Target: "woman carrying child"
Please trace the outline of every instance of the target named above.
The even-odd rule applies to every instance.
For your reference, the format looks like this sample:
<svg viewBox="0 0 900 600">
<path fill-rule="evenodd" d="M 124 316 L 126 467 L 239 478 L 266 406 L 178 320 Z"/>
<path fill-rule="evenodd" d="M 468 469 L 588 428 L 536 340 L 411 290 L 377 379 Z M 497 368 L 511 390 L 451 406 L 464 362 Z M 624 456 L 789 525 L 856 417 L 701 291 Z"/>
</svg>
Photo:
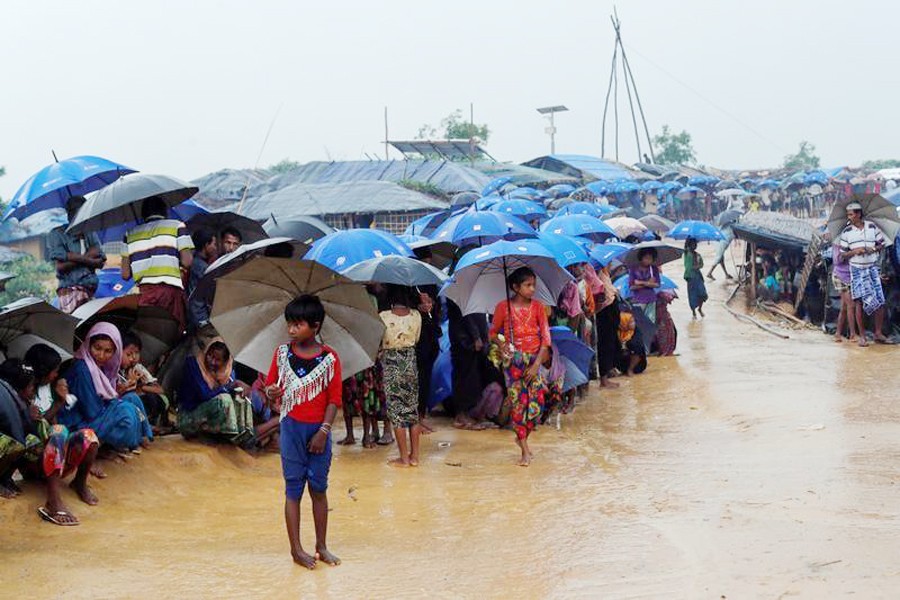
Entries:
<svg viewBox="0 0 900 600">
<path fill-rule="evenodd" d="M 536 279 L 534 272 L 527 267 L 521 267 L 508 276 L 508 285 L 513 295 L 510 299 L 499 302 L 495 308 L 490 333 L 491 340 L 500 347 L 507 387 L 507 402 L 511 405 L 510 417 L 516 436 L 516 442 L 521 451 L 520 466 L 529 466 L 533 456 L 528 444 L 528 437 L 535 427 L 542 413 L 547 389 L 541 373 L 541 365 L 548 360 L 551 341 L 547 312 L 543 304 L 534 299 Z"/>
</svg>

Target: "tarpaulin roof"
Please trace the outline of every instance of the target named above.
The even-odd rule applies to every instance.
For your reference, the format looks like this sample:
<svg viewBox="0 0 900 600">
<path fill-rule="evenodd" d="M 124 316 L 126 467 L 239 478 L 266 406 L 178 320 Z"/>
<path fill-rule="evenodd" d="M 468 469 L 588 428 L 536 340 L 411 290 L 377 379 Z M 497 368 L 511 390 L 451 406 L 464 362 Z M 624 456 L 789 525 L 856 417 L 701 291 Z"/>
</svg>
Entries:
<svg viewBox="0 0 900 600">
<path fill-rule="evenodd" d="M 518 185 L 529 185 L 543 188 L 562 183 L 578 183 L 581 177 L 512 163 L 476 162 L 471 166 L 486 175 L 491 179 L 503 177 L 509 177 L 511 183 Z"/>
<path fill-rule="evenodd" d="M 447 203 L 393 183 L 382 181 L 365 181 L 334 184 L 294 184 L 246 201 L 243 208 L 243 214 L 254 219 L 267 219 L 273 214 L 280 218 L 287 218 L 306 215 L 321 216 L 332 214 L 373 214 L 389 212 L 406 212 L 422 210 L 436 210 L 447 208 Z"/>
<path fill-rule="evenodd" d="M 45 235 L 57 227 L 67 224 L 67 215 L 63 209 L 53 209 L 37 213 L 20 222 L 14 219 L 0 223 L 0 243 L 6 243 Z"/>
<path fill-rule="evenodd" d="M 21 252 L 8 247 L 0 245 L 0 264 L 12 262 L 27 255 L 27 253 Z"/>
<path fill-rule="evenodd" d="M 566 174 L 588 181 L 600 179 L 610 181 L 618 179 L 634 179 L 635 171 L 620 163 L 596 157 L 585 155 L 555 154 L 540 157 L 524 163 L 525 166 L 539 168 Z"/>
<path fill-rule="evenodd" d="M 808 222 L 788 215 L 764 211 L 746 213 L 738 222 L 733 224 L 732 228 L 737 238 L 769 248 L 780 248 L 804 251 L 812 239 L 815 233 L 815 227 Z"/>
</svg>

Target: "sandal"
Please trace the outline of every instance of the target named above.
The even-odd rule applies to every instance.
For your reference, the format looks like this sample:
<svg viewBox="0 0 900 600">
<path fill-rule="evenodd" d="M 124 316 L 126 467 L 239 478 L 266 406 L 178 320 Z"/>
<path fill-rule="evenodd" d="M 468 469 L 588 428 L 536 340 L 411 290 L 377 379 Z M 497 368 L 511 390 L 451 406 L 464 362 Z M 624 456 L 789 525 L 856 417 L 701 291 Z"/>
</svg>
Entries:
<svg viewBox="0 0 900 600">
<path fill-rule="evenodd" d="M 81 524 L 74 515 L 65 511 L 59 511 L 53 514 L 51 514 L 43 505 L 36 510 L 42 519 L 50 523 L 60 526 L 77 526 Z M 60 517 L 68 517 L 74 519 L 70 521 L 63 521 L 58 518 Z"/>
</svg>

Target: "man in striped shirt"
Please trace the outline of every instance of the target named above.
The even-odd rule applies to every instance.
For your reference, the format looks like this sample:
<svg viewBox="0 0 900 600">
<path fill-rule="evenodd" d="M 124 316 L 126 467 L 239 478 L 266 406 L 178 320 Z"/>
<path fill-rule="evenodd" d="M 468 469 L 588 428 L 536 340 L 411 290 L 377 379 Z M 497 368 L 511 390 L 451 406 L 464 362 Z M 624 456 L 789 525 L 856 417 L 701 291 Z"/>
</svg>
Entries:
<svg viewBox="0 0 900 600">
<path fill-rule="evenodd" d="M 121 273 L 123 279 L 127 280 L 133 277 L 140 291 L 139 306 L 159 306 L 177 318 L 183 330 L 186 318 L 185 297 L 181 268 L 189 269 L 193 259 L 193 244 L 184 222 L 166 218 L 167 204 L 158 198 L 149 198 L 143 202 L 141 210 L 143 223 L 130 230 L 126 235 L 126 249 L 122 256 Z"/>
</svg>

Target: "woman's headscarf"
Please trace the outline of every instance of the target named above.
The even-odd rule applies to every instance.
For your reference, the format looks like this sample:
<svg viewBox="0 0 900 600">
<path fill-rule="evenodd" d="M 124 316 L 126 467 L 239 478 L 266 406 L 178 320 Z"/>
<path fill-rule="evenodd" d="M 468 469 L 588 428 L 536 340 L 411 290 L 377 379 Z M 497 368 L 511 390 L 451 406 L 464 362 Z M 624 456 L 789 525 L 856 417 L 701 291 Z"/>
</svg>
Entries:
<svg viewBox="0 0 900 600">
<path fill-rule="evenodd" d="M 102 398 L 108 400 L 117 398 L 116 382 L 122 359 L 122 344 L 120 332 L 115 326 L 107 322 L 97 322 L 89 331 L 84 341 L 75 354 L 75 358 L 84 361 L 89 370 L 96 393 Z M 115 349 L 113 356 L 103 365 L 97 365 L 90 352 L 90 345 L 93 338 L 102 335 L 111 339 Z"/>
<path fill-rule="evenodd" d="M 208 339 L 199 341 L 200 346 L 196 355 L 196 359 L 202 376 L 207 386 L 211 389 L 215 389 L 225 385 L 230 382 L 233 370 L 233 358 L 229 349 L 227 359 L 218 371 L 214 372 L 209 370 L 206 364 L 206 354 L 211 345 L 216 343 L 220 343 L 227 348 L 224 341 L 221 337 L 213 337 Z"/>
</svg>

